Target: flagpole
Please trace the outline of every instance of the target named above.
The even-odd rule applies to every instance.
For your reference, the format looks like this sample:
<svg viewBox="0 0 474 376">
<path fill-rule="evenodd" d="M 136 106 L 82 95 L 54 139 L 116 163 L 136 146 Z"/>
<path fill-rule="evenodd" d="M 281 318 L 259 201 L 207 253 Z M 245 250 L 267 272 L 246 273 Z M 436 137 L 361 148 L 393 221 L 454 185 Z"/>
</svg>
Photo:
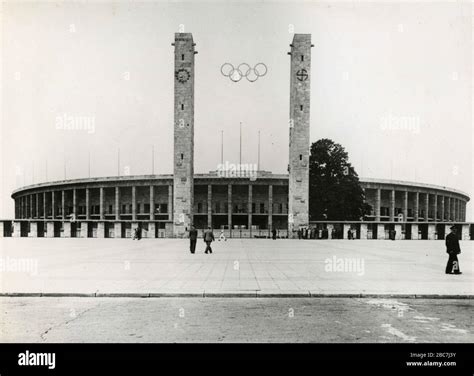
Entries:
<svg viewBox="0 0 474 376">
<path fill-rule="evenodd" d="M 257 167 L 257 171 L 261 170 L 260 169 L 260 129 L 258 132 L 258 156 Z"/>
<path fill-rule="evenodd" d="M 240 144 L 239 155 L 239 170 L 242 163 L 242 122 L 240 122 L 240 141 L 239 146 Z"/>
<path fill-rule="evenodd" d="M 117 168 L 118 176 L 120 176 L 120 148 L 118 148 L 118 152 L 117 159 L 118 157 L 117 164 Z"/>
<path fill-rule="evenodd" d="M 239 160 L 239 177 L 241 173 L 242 163 L 242 122 L 240 122 L 240 143 Z"/>
<path fill-rule="evenodd" d="M 224 162 L 223 159 L 224 161 L 223 154 L 224 156 L 223 152 L 224 154 L 223 147 L 223 133 L 224 133 L 222 129 L 221 131 L 221 162 L 222 166 Z"/>
<path fill-rule="evenodd" d="M 152 145 L 152 175 L 154 175 L 154 169 L 155 171 L 154 164 L 154 145 Z"/>
</svg>

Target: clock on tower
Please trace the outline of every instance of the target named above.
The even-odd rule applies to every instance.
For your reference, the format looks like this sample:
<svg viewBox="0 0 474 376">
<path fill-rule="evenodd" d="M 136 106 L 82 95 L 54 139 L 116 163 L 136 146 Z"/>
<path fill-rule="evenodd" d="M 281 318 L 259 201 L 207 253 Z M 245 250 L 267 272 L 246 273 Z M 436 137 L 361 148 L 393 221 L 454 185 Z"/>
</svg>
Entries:
<svg viewBox="0 0 474 376">
<path fill-rule="evenodd" d="M 187 70 L 183 68 L 181 68 L 175 72 L 175 76 L 178 81 L 182 83 L 184 83 L 189 80 L 190 76 L 190 72 Z"/>
</svg>

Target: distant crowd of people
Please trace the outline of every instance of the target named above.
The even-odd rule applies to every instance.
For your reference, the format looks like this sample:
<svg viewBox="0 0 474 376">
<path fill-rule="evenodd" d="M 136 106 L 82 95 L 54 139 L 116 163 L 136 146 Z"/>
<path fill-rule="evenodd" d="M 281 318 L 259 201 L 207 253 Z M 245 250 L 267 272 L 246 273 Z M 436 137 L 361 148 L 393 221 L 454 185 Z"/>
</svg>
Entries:
<svg viewBox="0 0 474 376">
<path fill-rule="evenodd" d="M 324 238 L 324 236 L 328 236 L 328 231 L 326 228 L 324 233 L 321 232 L 314 227 L 301 227 L 297 230 L 298 238 L 299 239 L 316 239 L 321 238 L 319 237 Z"/>
<path fill-rule="evenodd" d="M 328 228 L 318 228 L 314 226 L 306 226 L 304 227 L 300 227 L 297 231 L 298 239 L 329 239 L 329 232 Z M 338 228 L 332 228 L 331 233 L 331 239 L 343 239 L 343 230 Z M 356 239 L 357 235 L 356 230 L 352 228 L 348 229 L 347 238 L 350 239 Z"/>
</svg>

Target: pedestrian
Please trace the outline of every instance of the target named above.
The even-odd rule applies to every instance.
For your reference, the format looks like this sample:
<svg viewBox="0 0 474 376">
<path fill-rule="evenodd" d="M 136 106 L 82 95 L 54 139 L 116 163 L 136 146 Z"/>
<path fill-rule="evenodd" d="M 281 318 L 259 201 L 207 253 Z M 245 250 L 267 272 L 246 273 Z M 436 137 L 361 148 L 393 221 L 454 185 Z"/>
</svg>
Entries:
<svg viewBox="0 0 474 376">
<path fill-rule="evenodd" d="M 302 239 L 302 230 L 303 229 L 299 228 L 297 234 L 298 232 L 298 239 Z"/>
<path fill-rule="evenodd" d="M 305 227 L 304 232 L 304 239 L 308 239 L 308 227 Z"/>
<path fill-rule="evenodd" d="M 198 234 L 198 232 L 192 224 L 189 232 L 190 246 L 190 251 L 193 255 L 195 252 L 196 245 Z"/>
<path fill-rule="evenodd" d="M 211 243 L 215 240 L 214 235 L 210 227 L 207 228 L 209 229 L 205 232 L 203 237 L 206 244 L 205 254 L 206 253 L 212 253 Z"/>
<path fill-rule="evenodd" d="M 352 233 L 351 229 L 348 229 L 347 236 L 348 236 L 348 240 L 351 240 L 352 238 Z"/>
<path fill-rule="evenodd" d="M 141 230 L 139 226 L 135 228 L 133 238 L 131 239 L 136 240 L 134 239 L 139 240 L 141 239 L 141 233 L 140 229 Z"/>
<path fill-rule="evenodd" d="M 225 236 L 224 231 L 223 229 L 220 230 L 220 234 L 218 240 L 218 241 L 222 240 L 226 241 L 227 240 Z"/>
<path fill-rule="evenodd" d="M 337 235 L 336 233 L 336 229 L 334 227 L 331 231 L 331 239 L 336 239 Z"/>
<path fill-rule="evenodd" d="M 275 240 L 276 240 L 277 235 L 277 231 L 274 227 L 272 230 L 272 239 Z"/>
<path fill-rule="evenodd" d="M 450 227 L 451 232 L 447 235 L 445 240 L 446 248 L 446 252 L 450 255 L 446 267 L 446 271 L 445 269 L 446 274 L 462 274 L 459 267 L 459 262 L 457 256 L 461 251 L 457 234 L 457 229 L 454 225 Z"/>
</svg>

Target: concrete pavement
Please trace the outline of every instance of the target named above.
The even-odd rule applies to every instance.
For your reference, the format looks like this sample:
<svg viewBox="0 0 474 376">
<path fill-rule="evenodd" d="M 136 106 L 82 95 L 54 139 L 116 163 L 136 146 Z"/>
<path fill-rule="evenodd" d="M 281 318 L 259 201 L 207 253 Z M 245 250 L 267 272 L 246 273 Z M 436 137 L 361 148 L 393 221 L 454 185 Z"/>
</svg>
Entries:
<svg viewBox="0 0 474 376">
<path fill-rule="evenodd" d="M 460 343 L 472 343 L 474 339 L 472 312 L 474 307 L 474 300 L 437 299 L 433 300 L 396 299 L 294 298 L 283 299 L 273 298 L 210 298 L 206 299 L 188 298 L 135 299 L 125 298 L 5 298 L 0 298 L 0 341 L 41 343 L 62 342 L 209 342 L 278 342 L 301 343 L 315 342 L 324 343 L 334 342 L 353 343 L 418 343 L 423 342 Z"/>
<path fill-rule="evenodd" d="M 215 242 L 213 255 L 203 254 L 204 243 L 199 240 L 197 254 L 189 254 L 187 239 L 144 239 L 140 241 L 125 239 L 92 239 L 0 238 L 1 277 L 0 293 L 73 294 L 107 295 L 112 294 L 166 295 L 215 296 L 323 296 L 344 294 L 350 296 L 363 296 L 392 294 L 398 296 L 422 296 L 431 295 L 472 297 L 474 293 L 473 252 L 474 242 L 461 242 L 460 266 L 463 274 L 459 276 L 443 274 L 447 257 L 443 241 L 318 240 L 231 239 L 225 242 Z"/>
</svg>

